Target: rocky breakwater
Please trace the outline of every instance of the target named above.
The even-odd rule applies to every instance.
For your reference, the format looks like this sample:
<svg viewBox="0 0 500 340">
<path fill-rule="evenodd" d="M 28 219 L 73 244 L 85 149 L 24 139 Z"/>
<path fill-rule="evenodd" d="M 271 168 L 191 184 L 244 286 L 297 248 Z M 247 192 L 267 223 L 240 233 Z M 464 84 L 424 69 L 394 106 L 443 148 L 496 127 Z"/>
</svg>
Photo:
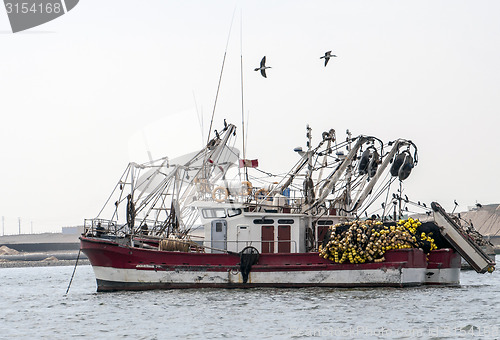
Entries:
<svg viewBox="0 0 500 340">
<path fill-rule="evenodd" d="M 35 252 L 31 253 L 25 252 L 20 252 L 4 245 L 0 247 L 0 268 L 21 267 L 59 266 L 69 266 L 74 265 L 79 253 L 65 251 L 41 252 Z M 86 264 L 90 264 L 84 254 L 80 254 L 79 265 Z"/>
</svg>

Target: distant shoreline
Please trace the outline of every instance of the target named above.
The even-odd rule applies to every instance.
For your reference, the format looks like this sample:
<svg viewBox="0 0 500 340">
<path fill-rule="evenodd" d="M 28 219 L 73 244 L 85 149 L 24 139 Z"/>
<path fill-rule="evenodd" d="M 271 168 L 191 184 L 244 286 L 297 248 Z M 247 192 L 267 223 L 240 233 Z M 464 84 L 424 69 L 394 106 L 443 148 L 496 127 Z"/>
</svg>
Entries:
<svg viewBox="0 0 500 340">
<path fill-rule="evenodd" d="M 74 266 L 77 260 L 53 260 L 47 261 L 43 260 L 39 261 L 18 261 L 0 260 L 0 268 L 13 268 L 36 267 L 43 267 L 66 266 Z M 89 259 L 80 259 L 77 266 L 90 265 Z"/>
</svg>

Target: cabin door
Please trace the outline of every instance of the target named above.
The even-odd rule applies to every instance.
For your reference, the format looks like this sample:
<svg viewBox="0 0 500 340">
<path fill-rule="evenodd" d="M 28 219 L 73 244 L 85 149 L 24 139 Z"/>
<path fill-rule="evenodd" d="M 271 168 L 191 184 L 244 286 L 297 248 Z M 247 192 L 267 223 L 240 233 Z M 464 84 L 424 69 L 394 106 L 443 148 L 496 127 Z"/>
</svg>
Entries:
<svg viewBox="0 0 500 340">
<path fill-rule="evenodd" d="M 262 226 L 261 236 L 262 246 L 261 253 L 274 253 L 274 227 L 275 226 L 272 225 L 268 226 Z"/>
<path fill-rule="evenodd" d="M 223 250 L 227 250 L 227 222 L 223 220 L 215 220 L 217 221 L 212 221 L 211 226 L 211 247 Z M 222 251 L 212 250 L 212 253 L 223 253 Z"/>
<path fill-rule="evenodd" d="M 291 229 L 290 225 L 279 225 L 278 228 L 278 253 L 290 253 L 291 249 L 291 243 L 290 239 L 291 235 Z"/>
<path fill-rule="evenodd" d="M 237 247 L 236 251 L 240 252 L 242 250 L 247 246 L 251 245 L 252 240 L 250 236 L 250 229 L 248 225 L 238 225 L 237 228 Z"/>
</svg>

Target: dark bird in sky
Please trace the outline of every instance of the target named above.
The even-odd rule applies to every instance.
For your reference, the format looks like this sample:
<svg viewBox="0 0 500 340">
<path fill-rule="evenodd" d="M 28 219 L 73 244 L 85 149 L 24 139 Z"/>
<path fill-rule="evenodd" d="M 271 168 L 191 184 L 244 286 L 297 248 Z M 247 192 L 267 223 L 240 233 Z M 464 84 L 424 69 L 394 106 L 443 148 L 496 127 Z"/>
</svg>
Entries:
<svg viewBox="0 0 500 340">
<path fill-rule="evenodd" d="M 261 61 L 260 63 L 260 67 L 259 68 L 255 68 L 254 71 L 259 71 L 260 69 L 261 75 L 265 78 L 267 78 L 265 70 L 271 68 L 271 67 L 265 65 L 266 61 L 266 56 L 264 56 Z"/>
<path fill-rule="evenodd" d="M 331 52 L 333 51 L 327 51 L 324 56 L 320 57 L 320 59 L 325 59 L 325 63 L 324 65 L 326 68 L 328 61 L 329 61 L 331 57 L 337 57 L 336 55 L 332 55 Z"/>
</svg>

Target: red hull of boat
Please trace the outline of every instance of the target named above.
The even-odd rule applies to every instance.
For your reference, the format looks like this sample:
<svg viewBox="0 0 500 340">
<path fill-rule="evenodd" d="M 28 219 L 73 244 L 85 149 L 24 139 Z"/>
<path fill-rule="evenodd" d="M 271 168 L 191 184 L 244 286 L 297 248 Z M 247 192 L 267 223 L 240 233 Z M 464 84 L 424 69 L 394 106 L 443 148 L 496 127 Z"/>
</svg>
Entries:
<svg viewBox="0 0 500 340">
<path fill-rule="evenodd" d="M 99 291 L 161 289 L 214 287 L 233 288 L 262 287 L 316 287 L 413 286 L 425 283 L 424 275 L 429 273 L 428 269 L 460 268 L 460 256 L 449 250 L 432 251 L 427 262 L 425 253 L 418 249 L 393 250 L 385 253 L 385 262 L 358 264 L 337 264 L 320 257 L 317 252 L 307 253 L 289 253 L 261 254 L 257 263 L 251 267 L 250 278 L 247 283 L 243 283 L 240 272 L 240 254 L 225 254 L 165 251 L 125 246 L 103 239 L 81 237 L 81 249 L 88 257 L 94 269 Z"/>
</svg>

